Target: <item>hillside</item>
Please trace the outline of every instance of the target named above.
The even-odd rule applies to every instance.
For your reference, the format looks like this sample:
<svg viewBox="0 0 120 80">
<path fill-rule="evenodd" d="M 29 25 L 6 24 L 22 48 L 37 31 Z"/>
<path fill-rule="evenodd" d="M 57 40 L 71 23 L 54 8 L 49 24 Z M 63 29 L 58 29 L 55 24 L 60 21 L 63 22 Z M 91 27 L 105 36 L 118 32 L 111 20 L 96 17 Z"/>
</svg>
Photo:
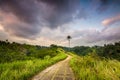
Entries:
<svg viewBox="0 0 120 80">
<path fill-rule="evenodd" d="M 60 79 L 61 78 L 66 78 L 66 80 L 70 80 L 69 79 L 67 75 L 69 71 L 67 68 L 72 68 L 75 78 L 75 80 L 120 80 L 120 42 L 117 42 L 113 44 L 106 44 L 103 46 L 95 46 L 91 47 L 87 46 L 78 46 L 71 48 L 63 47 L 55 45 L 52 45 L 49 47 L 36 46 L 25 44 L 21 44 L 13 42 L 14 43 L 10 43 L 7 41 L 0 41 L 0 80 L 26 80 L 30 79 L 34 76 L 37 76 L 37 75 L 36 74 L 40 72 L 45 69 L 48 68 L 53 75 L 50 76 L 48 73 L 45 73 L 49 75 L 46 77 L 42 76 L 45 80 L 47 78 L 49 79 L 48 77 L 54 77 L 52 78 L 58 77 L 58 74 L 61 73 L 61 75 L 63 74 L 63 77 L 59 76 Z M 58 65 L 54 63 L 56 63 L 66 58 L 68 54 L 69 55 L 72 57 L 68 59 L 71 61 L 65 60 L 58 64 L 60 64 L 60 66 L 56 66 Z M 53 71 L 51 70 L 53 69 L 48 67 L 52 65 L 57 67 Z M 74 80 L 74 78 L 70 77 L 70 78 Z M 60 71 L 64 72 L 63 73 L 59 72 Z M 63 71 L 63 69 L 65 70 L 67 71 Z M 65 73 L 66 75 L 66 76 L 64 75 Z M 40 76 L 42 75 L 38 75 L 39 76 Z"/>
<path fill-rule="evenodd" d="M 51 47 L 47 47 L 35 46 L 25 44 L 11 43 L 7 42 L 9 41 L 0 41 L 0 80 L 26 80 L 33 76 L 47 67 L 51 65 L 56 63 L 57 62 L 66 58 L 68 56 L 65 53 L 65 51 L 63 49 L 52 46 Z"/>
<path fill-rule="evenodd" d="M 108 44 L 101 47 L 100 46 L 88 47 L 83 47 L 85 46 L 79 47 L 74 47 L 73 49 L 74 53 L 70 55 L 74 56 L 73 57 L 71 61 L 70 60 L 70 65 L 72 68 L 74 72 L 76 79 L 77 80 L 120 80 L 120 42 L 116 42 L 115 44 Z"/>
</svg>

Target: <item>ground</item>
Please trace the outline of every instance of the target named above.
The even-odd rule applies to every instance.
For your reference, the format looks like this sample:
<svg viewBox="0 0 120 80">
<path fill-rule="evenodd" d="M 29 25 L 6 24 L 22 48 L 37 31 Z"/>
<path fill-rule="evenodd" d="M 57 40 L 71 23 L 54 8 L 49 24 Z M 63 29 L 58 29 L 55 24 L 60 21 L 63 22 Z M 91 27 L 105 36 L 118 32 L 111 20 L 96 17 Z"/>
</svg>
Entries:
<svg viewBox="0 0 120 80">
<path fill-rule="evenodd" d="M 75 80 L 73 72 L 69 65 L 69 62 L 71 58 L 72 57 L 68 55 L 68 57 L 64 60 L 57 63 L 49 67 L 36 75 L 31 79 L 33 80 Z"/>
</svg>

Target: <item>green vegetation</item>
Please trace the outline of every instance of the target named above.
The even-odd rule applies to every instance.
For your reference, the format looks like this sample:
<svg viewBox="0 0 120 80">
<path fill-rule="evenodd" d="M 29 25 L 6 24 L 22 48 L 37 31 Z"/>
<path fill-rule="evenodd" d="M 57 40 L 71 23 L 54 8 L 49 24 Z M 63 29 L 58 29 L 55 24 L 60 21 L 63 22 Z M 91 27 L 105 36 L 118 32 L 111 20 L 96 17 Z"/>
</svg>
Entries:
<svg viewBox="0 0 120 80">
<path fill-rule="evenodd" d="M 52 46 L 47 48 L 48 47 L 35 46 L 23 44 L 13 43 L 9 43 L 8 41 L 4 42 L 6 41 L 0 41 L 0 80 L 25 80 L 29 79 L 34 75 L 47 67 L 57 62 L 66 58 L 68 56 L 66 55 L 64 50 L 60 48 Z"/>
<path fill-rule="evenodd" d="M 88 47 L 86 52 L 82 49 L 80 49 L 81 53 L 84 53 L 84 56 L 79 53 L 77 54 L 72 54 L 73 57 L 71 61 L 70 60 L 70 65 L 72 68 L 75 74 L 76 80 L 120 80 L 120 60 L 119 62 L 120 58 L 120 42 L 113 44 L 109 44 L 102 47 L 97 46 L 93 47 Z M 78 50 L 79 50 L 79 48 L 75 49 Z"/>
<path fill-rule="evenodd" d="M 52 46 L 50 47 L 36 46 L 24 44 L 14 43 L 16 42 L 11 43 L 6 40 L 7 41 L 0 41 L 0 63 L 10 62 L 17 61 L 25 60 L 38 59 L 44 59 L 44 58 L 46 55 L 51 57 L 51 58 L 55 56 L 59 53 L 61 52 L 59 51 L 63 51 L 64 52 L 63 50 L 57 47 Z"/>
<path fill-rule="evenodd" d="M 101 57 L 107 58 L 110 59 L 108 58 L 113 59 L 115 59 L 120 60 L 120 41 L 118 42 L 117 42 L 114 44 L 107 44 L 106 46 L 106 44 L 103 46 L 95 46 L 91 47 L 85 46 L 78 46 L 71 48 L 71 52 L 72 51 L 79 55 L 84 56 L 90 53 L 94 52 Z"/>
<path fill-rule="evenodd" d="M 71 60 L 70 64 L 75 74 L 76 80 L 120 80 L 120 62 L 116 60 L 104 59 L 99 58 L 99 56 L 95 55 L 88 55 L 83 57 L 79 56 L 73 56 L 75 57 Z"/>
<path fill-rule="evenodd" d="M 87 54 L 91 52 L 92 52 L 93 49 L 91 47 L 85 46 L 77 46 L 75 47 L 74 47 L 70 50 L 72 51 L 79 55 L 85 56 Z"/>
<path fill-rule="evenodd" d="M 57 62 L 66 58 L 66 55 L 62 53 L 59 53 L 58 55 L 52 58 L 51 58 L 48 56 L 44 57 L 46 58 L 41 60 L 41 59 L 28 60 L 22 61 L 17 61 L 10 63 L 4 63 L 0 64 L 0 80 L 26 80 L 34 75 L 40 71 L 53 64 Z"/>
<path fill-rule="evenodd" d="M 83 46 L 79 46 L 71 48 L 64 47 L 53 45 L 49 46 L 51 47 L 35 46 L 24 44 L 20 44 L 13 42 L 14 43 L 10 43 L 6 40 L 7 41 L 0 41 L 0 80 L 25 80 L 29 79 L 36 74 L 47 67 L 57 62 L 66 58 L 67 56 L 65 53 L 72 55 L 73 57 L 70 62 L 70 65 L 73 70 L 75 74 L 76 80 L 120 80 L 120 42 L 116 42 L 115 44 L 109 44 L 102 46 L 87 47 Z M 73 53 L 71 54 L 69 52 L 66 51 L 70 51 Z"/>
<path fill-rule="evenodd" d="M 96 52 L 99 56 L 104 57 L 110 59 L 108 58 L 112 59 L 116 59 L 120 61 L 120 41 L 118 42 L 114 43 L 116 44 L 111 44 L 105 45 L 102 47 L 96 46 L 95 48 Z"/>
</svg>

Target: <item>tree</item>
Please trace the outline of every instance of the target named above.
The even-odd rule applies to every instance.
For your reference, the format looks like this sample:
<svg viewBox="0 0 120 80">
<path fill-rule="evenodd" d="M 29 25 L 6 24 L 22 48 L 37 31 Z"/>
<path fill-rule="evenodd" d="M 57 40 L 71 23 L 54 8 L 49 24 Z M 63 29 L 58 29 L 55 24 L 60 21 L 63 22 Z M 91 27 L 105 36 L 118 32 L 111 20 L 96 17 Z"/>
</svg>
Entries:
<svg viewBox="0 0 120 80">
<path fill-rule="evenodd" d="M 69 49 L 70 47 L 70 40 L 72 37 L 68 35 L 67 37 L 69 44 Z"/>
</svg>

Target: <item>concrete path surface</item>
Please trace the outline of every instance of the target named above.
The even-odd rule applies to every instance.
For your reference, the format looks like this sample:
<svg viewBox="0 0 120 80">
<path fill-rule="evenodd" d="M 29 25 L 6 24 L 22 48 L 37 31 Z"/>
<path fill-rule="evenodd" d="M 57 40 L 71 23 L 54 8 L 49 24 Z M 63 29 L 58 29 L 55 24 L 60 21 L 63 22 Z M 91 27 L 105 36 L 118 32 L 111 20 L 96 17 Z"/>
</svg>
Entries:
<svg viewBox="0 0 120 80">
<path fill-rule="evenodd" d="M 49 67 L 38 74 L 31 79 L 33 80 L 75 80 L 74 75 L 71 68 L 70 69 L 69 62 L 71 58 L 72 57 L 68 55 L 68 57 L 66 59 L 55 64 L 50 67 Z"/>
</svg>

